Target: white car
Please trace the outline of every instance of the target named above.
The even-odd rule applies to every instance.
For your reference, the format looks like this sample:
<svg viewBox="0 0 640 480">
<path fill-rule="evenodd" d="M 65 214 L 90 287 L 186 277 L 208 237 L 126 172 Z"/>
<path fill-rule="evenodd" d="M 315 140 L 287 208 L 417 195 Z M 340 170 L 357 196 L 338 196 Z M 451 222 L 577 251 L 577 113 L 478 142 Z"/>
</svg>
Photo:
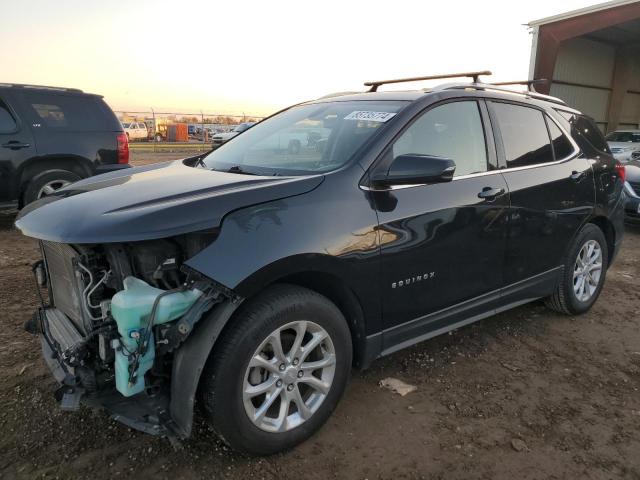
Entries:
<svg viewBox="0 0 640 480">
<path fill-rule="evenodd" d="M 628 162 L 633 159 L 639 158 L 640 154 L 640 130 L 618 130 L 608 134 L 605 138 L 615 158 L 621 162 Z"/>
<path fill-rule="evenodd" d="M 249 128 L 255 124 L 255 122 L 245 122 L 236 126 L 234 129 L 229 132 L 225 132 L 216 134 L 212 139 L 212 145 L 214 149 L 220 146 L 236 136 Z"/>
<path fill-rule="evenodd" d="M 146 124 L 143 122 L 126 122 L 121 124 L 124 131 L 128 137 L 129 141 L 142 140 L 148 140 L 148 130 Z"/>
</svg>

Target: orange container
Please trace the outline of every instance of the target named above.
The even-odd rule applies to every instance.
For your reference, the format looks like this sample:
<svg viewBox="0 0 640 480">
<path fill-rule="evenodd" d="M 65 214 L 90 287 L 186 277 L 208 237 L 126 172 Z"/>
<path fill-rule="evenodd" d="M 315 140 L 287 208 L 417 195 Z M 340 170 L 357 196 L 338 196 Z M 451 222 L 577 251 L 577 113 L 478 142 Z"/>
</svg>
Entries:
<svg viewBox="0 0 640 480">
<path fill-rule="evenodd" d="M 188 125 L 185 123 L 176 124 L 168 125 L 167 130 L 167 140 L 170 142 L 188 142 Z"/>
</svg>

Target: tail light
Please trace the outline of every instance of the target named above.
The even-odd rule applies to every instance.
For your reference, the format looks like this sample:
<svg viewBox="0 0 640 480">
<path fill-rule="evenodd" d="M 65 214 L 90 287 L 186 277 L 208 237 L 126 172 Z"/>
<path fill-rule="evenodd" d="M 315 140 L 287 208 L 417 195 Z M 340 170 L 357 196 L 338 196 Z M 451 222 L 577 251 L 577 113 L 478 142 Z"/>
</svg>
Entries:
<svg viewBox="0 0 640 480">
<path fill-rule="evenodd" d="M 117 135 L 117 146 L 118 164 L 129 164 L 129 147 L 127 135 L 125 133 L 121 133 Z"/>
<path fill-rule="evenodd" d="M 615 166 L 615 170 L 619 178 L 621 179 L 622 183 L 624 183 L 626 179 L 626 169 L 624 165 L 621 162 L 617 161 Z"/>
</svg>

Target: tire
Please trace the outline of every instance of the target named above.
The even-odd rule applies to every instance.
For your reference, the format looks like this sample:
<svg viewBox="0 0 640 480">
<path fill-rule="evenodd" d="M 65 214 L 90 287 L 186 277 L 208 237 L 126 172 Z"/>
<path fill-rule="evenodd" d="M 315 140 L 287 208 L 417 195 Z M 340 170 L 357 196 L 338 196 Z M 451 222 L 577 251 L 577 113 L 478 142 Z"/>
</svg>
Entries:
<svg viewBox="0 0 640 480">
<path fill-rule="evenodd" d="M 81 179 L 79 175 L 71 171 L 59 169 L 45 171 L 37 175 L 30 180 L 24 192 L 23 199 L 23 205 L 26 205 L 38 199 L 51 193 L 56 190 Z M 47 187 L 50 187 L 50 191 L 47 191 Z"/>
<path fill-rule="evenodd" d="M 545 300 L 546 306 L 560 313 L 571 315 L 577 315 L 587 312 L 595 302 L 600 294 L 604 284 L 608 263 L 608 255 L 606 239 L 600 228 L 593 224 L 587 224 L 579 232 L 569 250 L 564 266 L 561 280 L 553 294 Z M 577 271 L 581 269 L 585 271 L 590 270 L 590 274 L 585 276 Z M 589 258 L 583 256 L 588 255 L 590 246 L 595 246 Z M 588 259 L 579 267 L 579 257 Z M 595 259 L 591 265 L 587 265 L 591 260 Z M 599 248 L 600 256 L 596 255 Z M 583 285 L 582 292 L 580 287 L 581 283 Z M 598 269 L 598 257 L 600 265 Z"/>
<path fill-rule="evenodd" d="M 161 134 L 157 134 L 155 137 L 156 142 L 160 142 L 163 141 L 163 138 Z"/>
<path fill-rule="evenodd" d="M 288 152 L 295 155 L 299 153 L 301 149 L 301 145 L 300 141 L 296 140 L 291 140 L 288 145 Z"/>
<path fill-rule="evenodd" d="M 210 424 L 223 441 L 235 450 L 252 455 L 268 455 L 291 448 L 307 439 L 323 425 L 333 411 L 342 395 L 349 378 L 352 359 L 352 348 L 350 332 L 344 317 L 338 308 L 324 296 L 305 288 L 283 284 L 271 287 L 241 307 L 234 318 L 234 325 L 225 332 L 215 347 L 205 367 L 199 393 L 204 412 Z M 301 337 L 303 346 L 312 347 L 310 342 L 322 338 L 322 331 L 329 336 L 307 353 L 301 352 L 299 360 L 292 352 L 294 339 L 300 334 L 293 331 L 294 326 L 300 332 L 306 329 L 307 333 Z M 266 393 L 250 396 L 245 391 L 261 388 L 271 384 L 271 407 L 260 421 L 258 413 L 270 400 Z M 270 337 L 282 339 L 282 355 L 276 355 Z M 310 371 L 311 363 L 325 362 L 327 366 Z M 294 398 L 298 392 L 305 409 L 300 409 Z M 263 351 L 273 349 L 273 357 L 268 359 Z M 311 388 L 311 384 L 323 386 L 324 392 Z M 281 357 L 287 362 L 286 370 L 282 370 Z M 259 366 L 249 366 L 259 356 Z M 269 371 L 261 366 L 268 362 Z"/>
</svg>

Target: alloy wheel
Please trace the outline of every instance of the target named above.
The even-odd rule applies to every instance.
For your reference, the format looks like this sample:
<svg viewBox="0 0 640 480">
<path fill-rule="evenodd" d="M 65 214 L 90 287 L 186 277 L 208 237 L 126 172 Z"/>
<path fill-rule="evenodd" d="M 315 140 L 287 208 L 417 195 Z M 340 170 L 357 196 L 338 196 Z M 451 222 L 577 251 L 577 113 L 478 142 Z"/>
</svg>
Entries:
<svg viewBox="0 0 640 480">
<path fill-rule="evenodd" d="M 71 182 L 67 180 L 55 180 L 48 182 L 43 186 L 42 186 L 38 192 L 37 197 L 39 199 L 43 197 L 51 194 L 57 190 L 66 186 L 70 184 Z"/>
<path fill-rule="evenodd" d="M 579 301 L 586 302 L 594 295 L 600 282 L 603 264 L 602 257 L 602 249 L 599 243 L 595 240 L 588 240 L 581 248 L 578 253 L 574 266 L 573 279 L 574 294 Z"/>
<path fill-rule="evenodd" d="M 262 430 L 270 432 L 284 432 L 294 429 L 312 417 L 325 399 L 331 388 L 336 368 L 336 357 L 334 345 L 327 331 L 316 323 L 309 321 L 302 320 L 289 323 L 273 331 L 256 350 L 250 360 L 244 377 L 243 388 L 243 402 L 247 416 L 254 425 Z"/>
</svg>

